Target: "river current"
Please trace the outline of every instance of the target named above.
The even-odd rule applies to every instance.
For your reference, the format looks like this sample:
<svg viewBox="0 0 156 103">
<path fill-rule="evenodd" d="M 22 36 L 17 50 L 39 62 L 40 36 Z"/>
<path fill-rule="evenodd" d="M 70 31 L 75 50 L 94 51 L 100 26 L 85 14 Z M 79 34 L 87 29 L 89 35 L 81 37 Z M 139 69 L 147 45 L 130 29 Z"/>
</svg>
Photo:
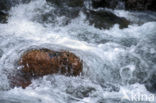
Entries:
<svg viewBox="0 0 156 103">
<path fill-rule="evenodd" d="M 0 103 L 156 103 L 156 96 L 154 101 L 151 96 L 155 94 L 149 92 L 145 87 L 144 82 L 148 80 L 153 72 L 156 70 L 156 13 L 152 12 L 133 12 L 122 10 L 108 10 L 121 17 L 125 17 L 133 23 L 128 26 L 128 28 L 120 29 L 118 23 L 109 29 L 99 29 L 94 27 L 94 25 L 90 25 L 86 20 L 86 15 L 82 12 L 80 12 L 78 17 L 71 20 L 71 22 L 67 25 L 63 25 L 66 18 L 64 16 L 56 17 L 54 21 L 48 18 L 49 21 L 44 22 L 40 21 L 40 16 L 56 8 L 50 5 L 44 0 L 36 0 L 26 4 L 20 4 L 12 7 L 9 13 L 8 24 L 0 24 Z M 43 48 L 41 47 L 56 50 L 67 50 L 74 53 L 83 60 L 83 73 L 77 77 L 68 77 L 61 75 L 49 75 L 32 81 L 32 84 L 25 89 L 18 87 L 11 89 L 9 85 L 8 73 L 13 73 L 15 69 L 19 69 L 16 64 L 23 52 L 31 48 Z M 132 98 L 135 93 L 139 95 L 143 94 L 147 95 L 148 99 L 143 99 L 140 97 L 136 98 Z M 150 102 L 149 98 L 152 99 Z"/>
</svg>

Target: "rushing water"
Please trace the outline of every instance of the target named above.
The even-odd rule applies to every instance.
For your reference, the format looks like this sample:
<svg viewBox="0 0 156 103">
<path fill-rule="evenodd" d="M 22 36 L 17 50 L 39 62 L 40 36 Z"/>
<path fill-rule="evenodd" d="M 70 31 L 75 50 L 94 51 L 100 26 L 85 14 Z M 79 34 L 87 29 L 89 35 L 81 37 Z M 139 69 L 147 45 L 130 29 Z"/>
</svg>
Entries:
<svg viewBox="0 0 156 103">
<path fill-rule="evenodd" d="M 72 19 L 68 25 L 63 25 L 66 19 L 64 16 L 56 16 L 55 19 L 50 18 L 46 21 L 41 20 L 39 16 L 57 8 L 47 4 L 45 0 L 36 0 L 38 1 L 33 1 L 27 4 L 20 4 L 14 7 L 12 7 L 9 13 L 10 15 L 7 24 L 0 24 L 0 94 L 0 103 L 134 103 L 138 101 L 127 100 L 123 98 L 125 94 L 131 97 L 132 93 L 138 93 L 147 95 L 151 95 L 151 93 L 147 91 L 143 83 L 148 80 L 153 72 L 156 70 L 156 14 L 153 12 L 132 12 L 121 10 L 109 10 L 119 16 L 124 17 L 133 22 L 128 28 L 122 29 L 116 24 L 112 27 L 113 28 L 100 30 L 92 25 L 89 25 L 83 12 L 79 12 L 79 17 Z M 18 68 L 16 64 L 23 52 L 31 48 L 42 48 L 42 47 L 54 50 L 68 50 L 74 53 L 83 60 L 83 72 L 81 76 L 75 77 L 67 77 L 60 75 L 48 75 L 33 81 L 33 83 L 25 89 L 20 88 L 20 87 L 12 89 L 9 86 L 9 81 L 7 78 L 8 73 L 12 73 Z M 155 100 L 151 102 L 156 103 L 156 97 Z M 149 102 L 144 100 L 145 103 Z M 139 102 L 143 103 L 143 101 Z"/>
</svg>

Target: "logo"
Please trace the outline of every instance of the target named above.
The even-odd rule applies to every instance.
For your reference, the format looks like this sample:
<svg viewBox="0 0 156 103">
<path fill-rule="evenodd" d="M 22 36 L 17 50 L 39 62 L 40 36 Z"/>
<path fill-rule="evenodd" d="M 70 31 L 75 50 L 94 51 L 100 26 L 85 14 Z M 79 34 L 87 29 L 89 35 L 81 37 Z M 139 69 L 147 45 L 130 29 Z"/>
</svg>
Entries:
<svg viewBox="0 0 156 103">
<path fill-rule="evenodd" d="M 123 100 L 134 101 L 138 102 L 136 101 L 141 102 L 153 102 L 155 99 L 155 95 L 153 94 L 144 94 L 140 92 L 136 91 L 134 91 L 136 92 L 132 91 L 121 89 L 121 94 L 122 92 L 123 96 L 121 99 Z"/>
</svg>

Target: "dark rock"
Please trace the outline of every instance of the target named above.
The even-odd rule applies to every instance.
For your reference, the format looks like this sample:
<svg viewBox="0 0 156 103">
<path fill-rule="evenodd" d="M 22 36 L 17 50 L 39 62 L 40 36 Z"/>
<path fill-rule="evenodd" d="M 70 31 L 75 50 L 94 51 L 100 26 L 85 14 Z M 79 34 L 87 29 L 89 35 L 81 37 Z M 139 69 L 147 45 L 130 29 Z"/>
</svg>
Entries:
<svg viewBox="0 0 156 103">
<path fill-rule="evenodd" d="M 96 89 L 92 87 L 87 87 L 79 86 L 76 88 L 71 87 L 66 89 L 66 92 L 71 95 L 77 98 L 81 98 L 81 99 L 85 97 L 89 97 L 90 94 L 96 91 Z"/>
<path fill-rule="evenodd" d="M 35 49 L 37 50 L 32 50 L 28 51 L 22 55 L 21 59 L 19 61 L 19 66 L 21 66 L 22 67 L 15 76 L 11 77 L 11 83 L 12 87 L 16 86 L 20 86 L 24 88 L 31 84 L 31 80 L 40 77 L 51 74 L 62 74 L 68 76 L 79 76 L 82 71 L 82 61 L 76 56 L 72 53 L 66 51 L 62 51 L 58 52 L 59 51 L 54 51 L 46 49 Z"/>
<path fill-rule="evenodd" d="M 13 74 L 9 74 L 8 78 L 10 82 L 10 87 L 13 88 L 16 86 L 16 87 L 20 87 L 25 88 L 31 84 L 31 81 L 32 77 L 31 76 L 20 71 L 16 71 L 16 73 L 12 75 Z"/>
<path fill-rule="evenodd" d="M 53 6 L 54 7 L 56 8 L 50 11 L 40 15 L 40 16 L 37 17 L 39 22 L 43 23 L 42 24 L 46 23 L 44 24 L 52 23 L 53 25 L 57 24 L 58 25 L 58 21 L 56 17 L 62 17 L 64 18 L 61 23 L 61 24 L 59 23 L 61 25 L 66 25 L 70 23 L 72 19 L 73 19 L 79 16 L 79 12 L 84 8 L 84 4 L 83 0 L 46 0 L 48 4 Z"/>
<path fill-rule="evenodd" d="M 0 11 L 0 23 L 7 23 L 8 13 L 3 13 L 5 12 Z"/>
<path fill-rule="evenodd" d="M 10 4 L 9 0 L 0 0 L 0 12 L 1 10 L 5 11 L 9 10 L 11 8 L 11 4 Z"/>
<path fill-rule="evenodd" d="M 0 48 L 0 59 L 2 57 L 3 53 L 3 52 Z"/>
<path fill-rule="evenodd" d="M 80 9 L 76 8 L 68 9 L 70 8 L 60 8 L 56 10 L 55 13 L 57 16 L 64 16 L 68 18 L 70 20 L 75 18 L 79 16 Z"/>
<path fill-rule="evenodd" d="M 62 6 L 75 7 L 83 7 L 83 3 L 84 5 L 83 0 L 45 0 L 48 2 L 57 6 L 61 6 L 62 8 Z"/>
<path fill-rule="evenodd" d="M 147 90 L 153 93 L 156 93 L 156 74 L 153 74 L 150 78 L 145 84 Z"/>
<path fill-rule="evenodd" d="M 120 4 L 121 2 L 124 6 L 121 8 L 125 7 L 126 10 L 147 10 L 156 11 L 156 5 L 155 7 L 156 3 L 156 0 L 92 0 L 92 4 L 93 8 L 100 8 L 98 7 L 106 8 L 110 8 L 114 9 L 118 7 Z"/>
<path fill-rule="evenodd" d="M 65 16 L 70 18 L 74 18 L 78 16 L 79 14 L 79 12 L 84 6 L 83 0 L 46 0 L 46 1 L 54 6 L 56 6 L 54 7 L 58 9 L 55 9 L 54 13 L 58 16 Z"/>
<path fill-rule="evenodd" d="M 6 23 L 7 22 L 8 12 L 11 6 L 9 1 L 7 0 L 0 0 L 0 23 Z"/>
<path fill-rule="evenodd" d="M 125 8 L 128 10 L 149 10 L 156 11 L 156 5 L 155 7 L 156 3 L 156 0 L 123 0 L 125 3 Z"/>
<path fill-rule="evenodd" d="M 93 8 L 100 8 L 98 7 L 107 8 L 112 8 L 112 9 L 116 8 L 118 4 L 118 0 L 92 0 L 92 4 Z"/>
<path fill-rule="evenodd" d="M 105 10 L 101 11 L 96 11 L 90 10 L 86 12 L 87 16 L 87 21 L 88 19 L 91 25 L 95 24 L 93 25 L 96 27 L 101 29 L 105 28 L 103 29 L 108 29 L 114 25 L 115 24 L 119 24 L 120 28 L 124 28 L 128 27 L 128 26 L 130 22 L 124 18 L 123 17 L 119 17 L 112 13 L 108 11 L 103 11 Z"/>
<path fill-rule="evenodd" d="M 23 3 L 28 3 L 32 0 L 0 0 L 0 23 L 7 23 L 7 18 L 8 20 L 9 13 L 8 13 L 11 8 L 12 7 L 18 4 Z"/>
</svg>

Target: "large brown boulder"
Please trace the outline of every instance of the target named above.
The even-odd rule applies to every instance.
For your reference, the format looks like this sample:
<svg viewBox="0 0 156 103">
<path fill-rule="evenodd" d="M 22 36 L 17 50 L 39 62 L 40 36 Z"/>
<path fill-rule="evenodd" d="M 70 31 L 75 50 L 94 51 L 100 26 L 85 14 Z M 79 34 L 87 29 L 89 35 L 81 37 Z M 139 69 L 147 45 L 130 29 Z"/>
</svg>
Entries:
<svg viewBox="0 0 156 103">
<path fill-rule="evenodd" d="M 47 49 L 36 49 L 34 50 L 30 50 L 24 53 L 20 59 L 19 62 L 19 66 L 21 66 L 22 67 L 14 77 L 10 77 L 12 78 L 11 83 L 12 87 L 16 86 L 20 86 L 24 88 L 31 84 L 31 80 L 40 77 L 51 74 L 62 74 L 68 76 L 79 76 L 82 71 L 82 61 L 77 56 L 70 52 L 66 51 L 62 51 L 58 52 L 59 51 L 54 51 Z"/>
</svg>

